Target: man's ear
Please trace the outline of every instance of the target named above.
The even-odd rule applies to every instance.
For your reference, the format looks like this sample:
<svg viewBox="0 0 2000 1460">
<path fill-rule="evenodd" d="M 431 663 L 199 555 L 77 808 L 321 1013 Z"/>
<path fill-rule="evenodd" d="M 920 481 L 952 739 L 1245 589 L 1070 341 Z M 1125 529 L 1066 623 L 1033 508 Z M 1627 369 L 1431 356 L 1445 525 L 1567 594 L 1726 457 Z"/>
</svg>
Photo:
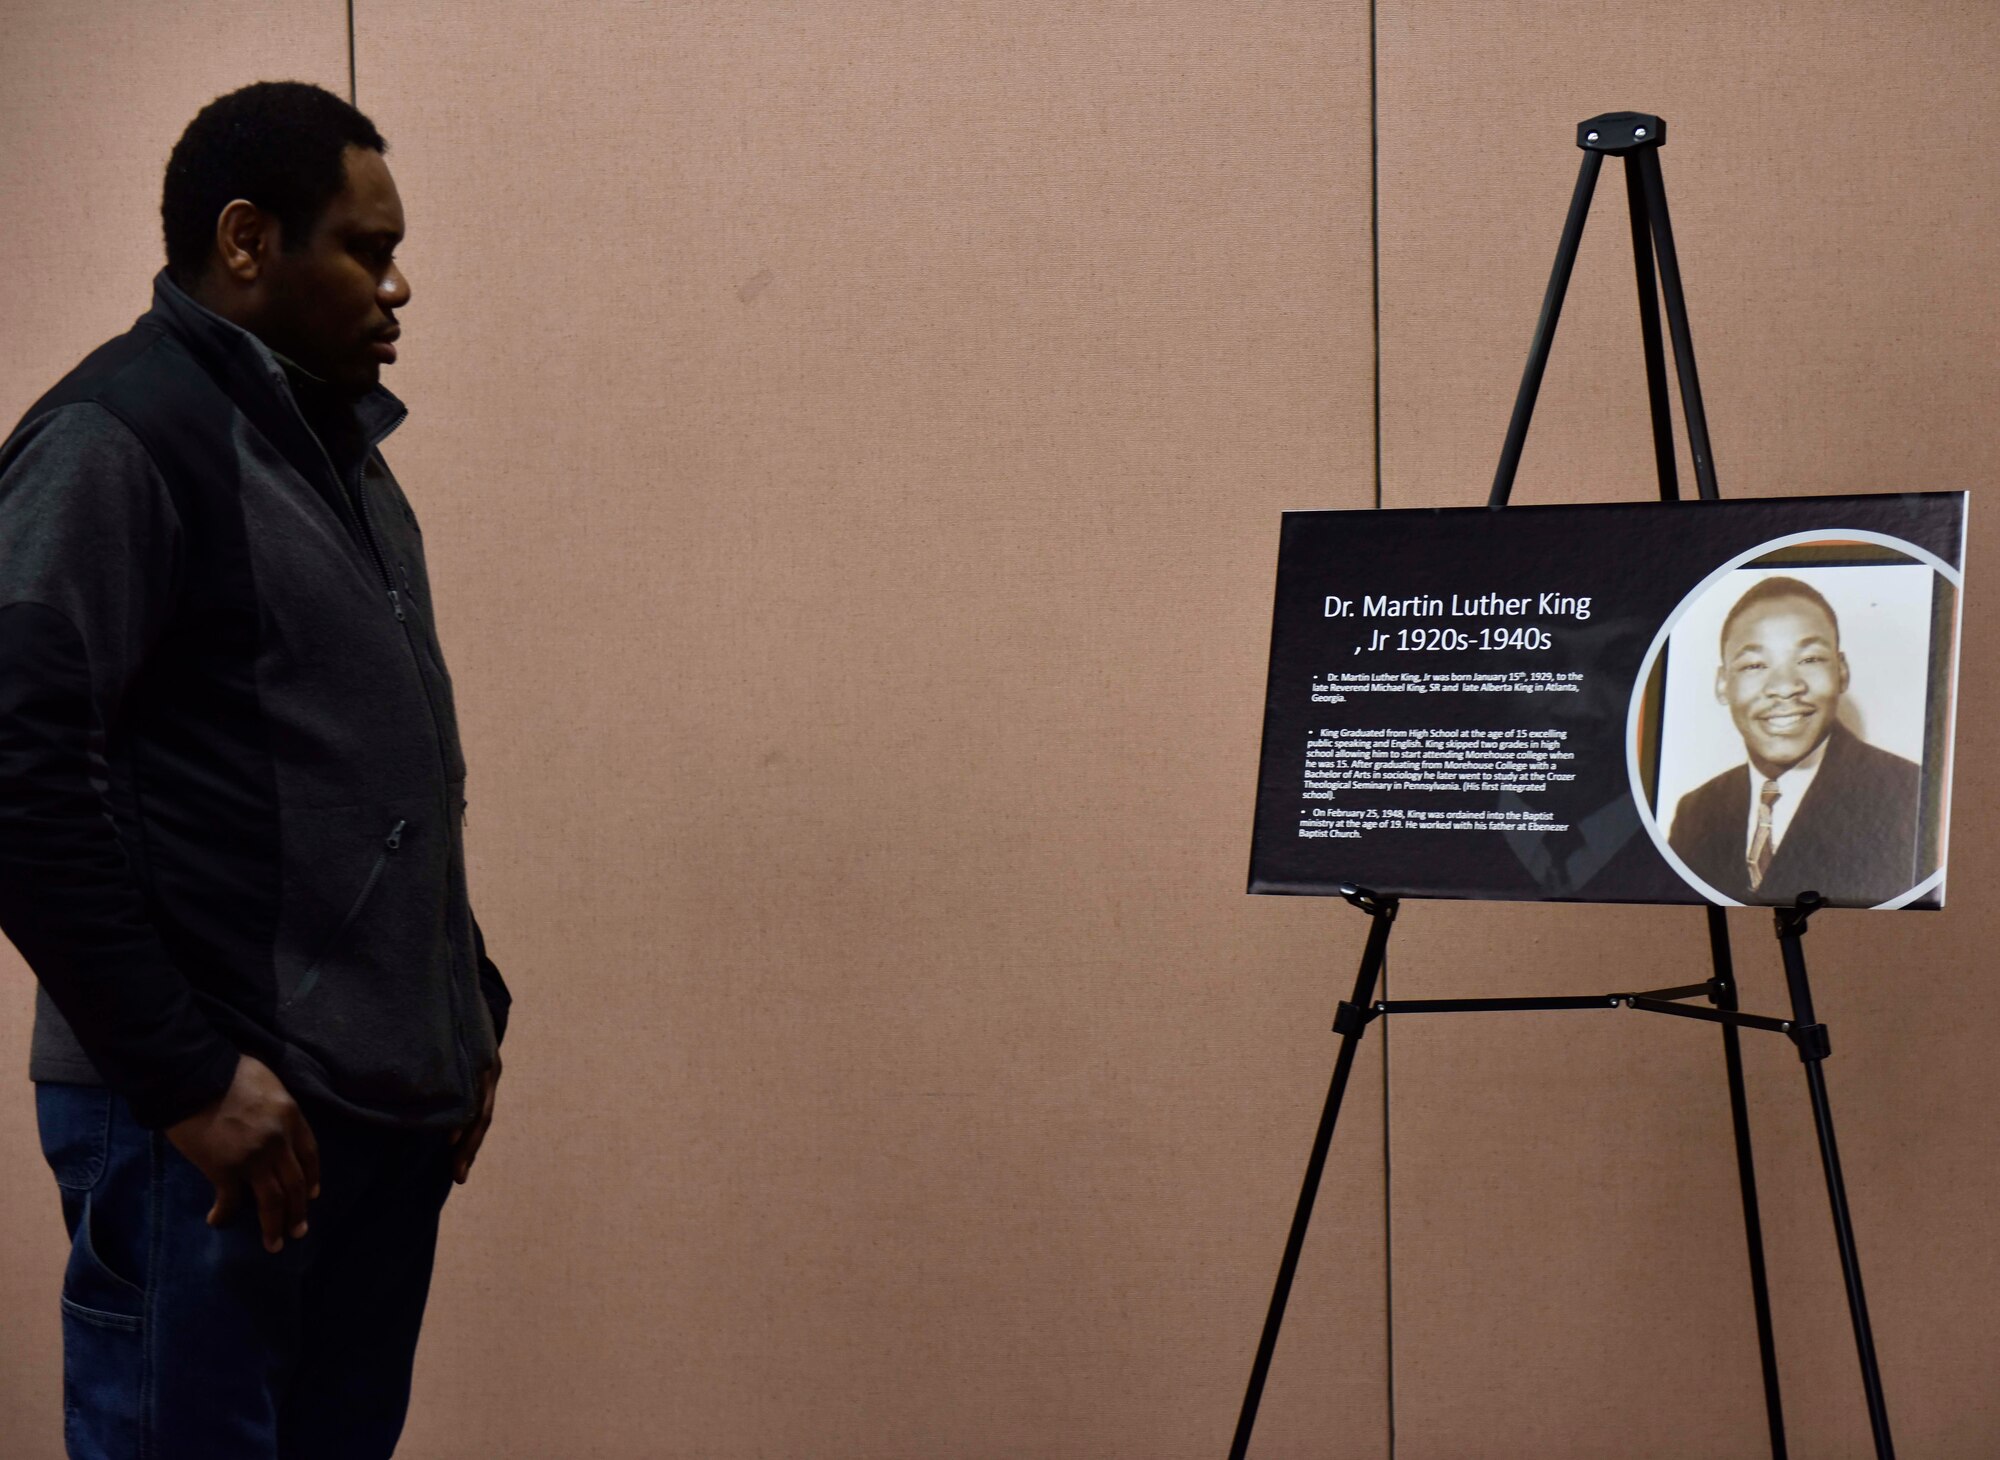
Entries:
<svg viewBox="0 0 2000 1460">
<path fill-rule="evenodd" d="M 1727 695 L 1727 676 L 1728 672 L 1726 666 L 1719 666 L 1716 675 L 1714 686 L 1714 692 L 1717 703 L 1726 708 L 1729 703 Z"/>
<path fill-rule="evenodd" d="M 246 199 L 236 199 L 227 204 L 218 217 L 216 230 L 217 266 L 224 275 L 241 284 L 254 284 L 262 275 L 279 244 L 277 220 Z"/>
<path fill-rule="evenodd" d="M 1848 661 L 1843 651 L 1837 651 L 1840 669 L 1839 682 L 1839 691 L 1843 696 L 1847 693 L 1850 682 L 1850 673 Z"/>
</svg>

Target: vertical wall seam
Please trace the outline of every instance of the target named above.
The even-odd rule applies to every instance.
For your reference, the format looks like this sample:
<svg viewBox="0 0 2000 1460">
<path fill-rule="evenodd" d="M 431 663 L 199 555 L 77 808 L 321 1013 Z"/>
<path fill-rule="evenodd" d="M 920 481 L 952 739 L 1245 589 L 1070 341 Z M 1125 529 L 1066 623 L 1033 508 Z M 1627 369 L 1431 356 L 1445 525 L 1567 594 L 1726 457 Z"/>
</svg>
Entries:
<svg viewBox="0 0 2000 1460">
<path fill-rule="evenodd" d="M 1381 365 L 1379 141 L 1377 84 L 1376 0 L 1370 0 L 1369 13 L 1370 199 L 1372 383 L 1372 413 L 1371 417 L 1374 505 L 1379 510 L 1383 505 L 1382 438 L 1381 425 Z"/>
<path fill-rule="evenodd" d="M 1369 0 L 1369 18 L 1370 250 L 1371 268 L 1371 423 L 1374 508 L 1383 508 L 1383 467 L 1381 405 L 1381 291 L 1377 0 Z M 1397 1415 L 1395 1379 L 1393 1221 L 1391 1139 L 1391 1084 L 1389 1019 L 1381 1022 L 1382 1068 L 1382 1170 L 1383 1182 L 1385 1403 L 1387 1427 L 1387 1460 L 1395 1460 Z M 1381 999 L 1390 998 L 1389 967 L 1386 950 L 1381 971 Z"/>
<path fill-rule="evenodd" d="M 355 25 L 353 0 L 345 0 L 347 35 L 347 48 L 349 95 L 350 104 L 358 107 L 358 95 L 356 67 Z"/>
</svg>

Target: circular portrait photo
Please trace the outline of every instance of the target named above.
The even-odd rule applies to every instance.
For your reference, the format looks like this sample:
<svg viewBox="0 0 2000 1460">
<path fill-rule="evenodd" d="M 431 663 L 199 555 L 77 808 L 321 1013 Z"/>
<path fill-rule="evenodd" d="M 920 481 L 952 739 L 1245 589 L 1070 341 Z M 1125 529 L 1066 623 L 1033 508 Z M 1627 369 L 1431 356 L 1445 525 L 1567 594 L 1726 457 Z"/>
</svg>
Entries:
<svg viewBox="0 0 2000 1460">
<path fill-rule="evenodd" d="M 1957 612 L 1957 572 L 1919 547 L 1871 534 L 1804 535 L 1767 545 L 1718 570 L 1685 599 L 1658 635 L 1638 681 L 1630 742 L 1634 793 L 1655 842 L 1671 865 L 1710 902 L 1787 905 L 1809 890 L 1842 907 L 1941 905 Z"/>
</svg>

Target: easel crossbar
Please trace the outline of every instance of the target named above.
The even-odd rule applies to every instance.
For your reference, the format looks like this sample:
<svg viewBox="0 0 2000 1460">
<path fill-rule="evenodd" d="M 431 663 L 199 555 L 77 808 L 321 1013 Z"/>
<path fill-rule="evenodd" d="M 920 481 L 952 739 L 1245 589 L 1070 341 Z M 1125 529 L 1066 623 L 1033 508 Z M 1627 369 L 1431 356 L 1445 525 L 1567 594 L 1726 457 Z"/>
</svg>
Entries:
<svg viewBox="0 0 2000 1460">
<path fill-rule="evenodd" d="M 1795 1030 L 1794 1021 L 1718 1008 L 1684 1004 L 1675 1000 L 1711 994 L 1715 988 L 1714 982 L 1646 993 L 1614 993 L 1586 996 L 1396 1000 L 1377 1000 L 1368 1011 L 1368 1018 L 1407 1014 L 1615 1009 L 1620 1007 L 1680 1016 L 1734 1027 L 1757 1029 L 1790 1034 Z"/>
</svg>

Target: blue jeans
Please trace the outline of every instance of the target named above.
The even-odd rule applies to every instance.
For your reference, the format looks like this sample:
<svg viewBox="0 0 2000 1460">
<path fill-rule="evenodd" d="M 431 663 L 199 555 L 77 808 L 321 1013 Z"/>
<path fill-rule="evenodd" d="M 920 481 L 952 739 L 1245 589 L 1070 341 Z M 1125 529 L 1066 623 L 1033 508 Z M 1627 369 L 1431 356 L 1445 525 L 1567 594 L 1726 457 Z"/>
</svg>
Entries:
<svg viewBox="0 0 2000 1460">
<path fill-rule="evenodd" d="M 392 1455 L 406 1415 L 415 1347 L 429 1285 L 439 1214 L 451 1186 L 452 1149 L 445 1134 L 370 1126 L 323 1110 L 305 1111 L 321 1152 L 321 1196 L 308 1208 L 309 1234 L 268 1253 L 249 1192 L 232 1220 L 219 1230 L 205 1224 L 215 1189 L 163 1135 L 137 1126 L 124 1099 L 94 1086 L 42 1083 L 36 1093 L 41 1146 L 59 1187 L 71 1248 L 61 1292 L 66 1450 L 72 1460 L 374 1460 Z"/>
</svg>

